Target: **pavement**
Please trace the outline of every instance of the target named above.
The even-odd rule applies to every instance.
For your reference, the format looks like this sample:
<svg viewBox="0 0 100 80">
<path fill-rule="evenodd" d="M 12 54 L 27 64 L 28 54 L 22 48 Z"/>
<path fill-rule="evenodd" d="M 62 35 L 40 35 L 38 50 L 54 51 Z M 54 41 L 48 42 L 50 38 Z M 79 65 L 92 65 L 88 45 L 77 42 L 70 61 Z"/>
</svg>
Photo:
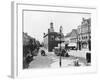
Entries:
<svg viewBox="0 0 100 80">
<path fill-rule="evenodd" d="M 41 56 L 40 51 L 39 53 L 29 65 L 29 68 L 59 68 L 60 67 L 59 64 L 59 60 L 60 56 L 57 56 L 53 53 L 55 52 L 46 52 L 47 56 Z M 74 63 L 76 61 L 76 57 L 75 56 L 72 56 L 68 57 L 61 57 L 62 65 L 62 67 L 68 67 L 75 66 Z M 82 57 L 77 57 L 78 61 L 81 67 L 82 66 L 86 66 L 86 59 Z"/>
<path fill-rule="evenodd" d="M 88 50 L 83 49 L 85 50 L 71 50 L 67 53 L 69 53 L 69 55 L 77 57 L 84 58 L 86 59 L 86 54 L 87 52 L 92 53 Z"/>
</svg>

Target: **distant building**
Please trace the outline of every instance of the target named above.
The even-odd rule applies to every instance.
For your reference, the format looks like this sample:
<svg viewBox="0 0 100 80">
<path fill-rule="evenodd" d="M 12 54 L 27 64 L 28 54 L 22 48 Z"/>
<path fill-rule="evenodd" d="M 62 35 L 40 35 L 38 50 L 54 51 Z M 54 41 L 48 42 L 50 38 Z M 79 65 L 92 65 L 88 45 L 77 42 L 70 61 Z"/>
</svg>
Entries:
<svg viewBox="0 0 100 80">
<path fill-rule="evenodd" d="M 67 33 L 67 35 L 65 37 L 65 43 L 69 45 L 69 46 L 73 46 L 77 47 L 77 38 L 78 32 L 77 34 L 77 29 L 71 29 L 73 30 L 69 33 Z"/>
<path fill-rule="evenodd" d="M 65 38 L 65 44 L 69 44 L 70 42 L 70 37 L 71 39 L 70 35 L 71 37 L 71 31 L 69 34 L 68 32 L 64 38 Z"/>
<path fill-rule="evenodd" d="M 43 36 L 44 40 L 44 47 L 49 51 L 51 51 L 55 48 L 53 47 L 58 47 L 58 45 L 60 41 L 59 37 L 60 33 L 54 31 L 53 22 L 51 22 L 50 25 L 50 29 L 48 29 L 48 33 L 46 35 L 44 32 L 44 38 Z M 61 35 L 64 37 L 62 33 Z"/>
<path fill-rule="evenodd" d="M 91 49 L 91 18 L 87 19 L 82 18 L 81 26 L 80 24 L 78 27 L 78 48 L 81 49 Z"/>
<path fill-rule="evenodd" d="M 78 34 L 77 29 L 73 29 L 71 33 L 71 37 L 70 35 L 71 39 L 70 37 L 70 43 L 76 43 L 77 45 L 77 36 Z"/>
<path fill-rule="evenodd" d="M 72 31 L 65 36 L 65 41 L 68 45 L 69 44 L 75 43 L 77 45 L 77 49 L 81 50 L 82 49 L 87 49 L 91 50 L 91 18 L 87 19 L 82 18 L 81 26 L 80 24 L 77 29 L 72 29 Z"/>
</svg>

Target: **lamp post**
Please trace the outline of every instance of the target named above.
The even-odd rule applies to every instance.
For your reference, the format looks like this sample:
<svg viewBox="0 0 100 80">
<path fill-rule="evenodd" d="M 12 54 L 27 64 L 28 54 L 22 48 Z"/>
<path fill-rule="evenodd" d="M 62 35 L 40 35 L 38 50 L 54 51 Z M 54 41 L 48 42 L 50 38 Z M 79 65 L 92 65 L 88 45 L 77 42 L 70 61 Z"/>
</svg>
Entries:
<svg viewBox="0 0 100 80">
<path fill-rule="evenodd" d="M 63 29 L 61 25 L 60 28 L 60 57 L 59 66 L 61 67 L 62 64 L 61 59 L 61 53 L 62 55 L 61 48 L 61 37 L 62 29 Z"/>
</svg>

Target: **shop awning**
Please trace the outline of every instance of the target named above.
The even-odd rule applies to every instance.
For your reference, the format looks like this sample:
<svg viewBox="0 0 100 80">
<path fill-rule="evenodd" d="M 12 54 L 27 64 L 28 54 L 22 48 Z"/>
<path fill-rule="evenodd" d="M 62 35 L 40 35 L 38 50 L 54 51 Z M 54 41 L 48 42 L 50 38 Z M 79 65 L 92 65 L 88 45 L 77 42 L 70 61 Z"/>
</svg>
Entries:
<svg viewBox="0 0 100 80">
<path fill-rule="evenodd" d="M 68 46 L 77 46 L 77 44 L 75 43 L 69 43 Z"/>
</svg>

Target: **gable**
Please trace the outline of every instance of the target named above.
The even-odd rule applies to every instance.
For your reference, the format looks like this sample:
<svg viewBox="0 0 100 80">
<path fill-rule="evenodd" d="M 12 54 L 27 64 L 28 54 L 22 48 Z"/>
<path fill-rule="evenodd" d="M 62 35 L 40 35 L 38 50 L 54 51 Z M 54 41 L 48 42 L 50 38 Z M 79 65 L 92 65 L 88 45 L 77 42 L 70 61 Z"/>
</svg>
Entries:
<svg viewBox="0 0 100 80">
<path fill-rule="evenodd" d="M 76 30 L 72 30 L 71 34 L 71 38 L 77 38 L 77 34 Z"/>
</svg>

